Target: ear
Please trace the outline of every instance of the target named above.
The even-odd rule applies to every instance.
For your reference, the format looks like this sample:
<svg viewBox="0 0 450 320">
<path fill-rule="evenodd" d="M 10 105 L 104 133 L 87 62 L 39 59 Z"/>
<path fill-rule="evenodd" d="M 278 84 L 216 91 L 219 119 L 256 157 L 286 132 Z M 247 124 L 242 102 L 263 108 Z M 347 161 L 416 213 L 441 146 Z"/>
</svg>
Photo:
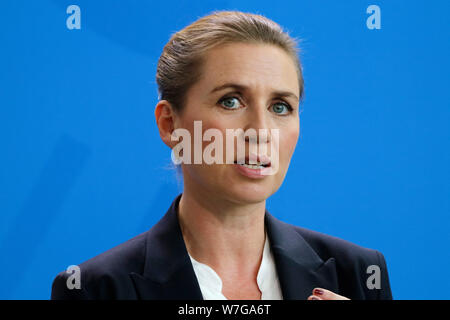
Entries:
<svg viewBox="0 0 450 320">
<path fill-rule="evenodd" d="M 175 112 L 171 104 L 166 100 L 160 100 L 155 108 L 155 117 L 157 125 L 159 130 L 160 136 L 164 143 L 171 148 L 173 148 L 177 142 L 171 140 L 171 135 L 175 128 L 175 124 L 176 116 Z"/>
</svg>

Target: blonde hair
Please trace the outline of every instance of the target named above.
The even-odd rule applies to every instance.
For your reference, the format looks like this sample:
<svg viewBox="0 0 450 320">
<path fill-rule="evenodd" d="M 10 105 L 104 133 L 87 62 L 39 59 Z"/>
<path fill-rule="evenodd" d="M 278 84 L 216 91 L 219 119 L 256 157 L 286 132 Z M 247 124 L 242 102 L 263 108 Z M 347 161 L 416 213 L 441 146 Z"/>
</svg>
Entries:
<svg viewBox="0 0 450 320">
<path fill-rule="evenodd" d="M 202 59 L 206 51 L 221 44 L 237 42 L 270 44 L 282 48 L 294 60 L 297 70 L 299 85 L 299 98 L 302 99 L 304 85 L 301 65 L 298 55 L 297 40 L 293 38 L 275 22 L 261 15 L 234 11 L 216 11 L 201 18 L 179 31 L 173 34 L 168 42 L 164 47 L 157 66 L 156 79 L 158 87 L 159 99 L 169 101 L 176 111 L 182 111 L 184 107 L 184 99 L 187 91 L 201 76 Z"/>
</svg>

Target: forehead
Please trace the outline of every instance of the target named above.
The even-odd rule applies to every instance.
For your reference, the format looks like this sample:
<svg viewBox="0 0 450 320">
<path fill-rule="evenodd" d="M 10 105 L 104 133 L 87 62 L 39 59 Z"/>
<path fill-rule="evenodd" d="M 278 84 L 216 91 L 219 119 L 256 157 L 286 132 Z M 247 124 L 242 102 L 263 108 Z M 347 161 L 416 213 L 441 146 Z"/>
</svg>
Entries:
<svg viewBox="0 0 450 320">
<path fill-rule="evenodd" d="M 298 78 L 295 61 L 282 49 L 274 45 L 264 44 L 236 43 L 231 43 L 216 47 L 205 53 L 200 81 L 203 88 L 212 87 L 225 82 L 238 82 L 250 87 L 273 87 L 278 90 L 287 90 L 298 93 L 299 89 Z"/>
</svg>

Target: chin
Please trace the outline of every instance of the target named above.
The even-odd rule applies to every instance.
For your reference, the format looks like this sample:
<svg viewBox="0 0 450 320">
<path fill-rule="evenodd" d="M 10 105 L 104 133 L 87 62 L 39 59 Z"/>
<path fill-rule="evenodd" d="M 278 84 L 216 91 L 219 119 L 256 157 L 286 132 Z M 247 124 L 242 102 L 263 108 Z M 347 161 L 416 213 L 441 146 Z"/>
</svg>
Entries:
<svg viewBox="0 0 450 320">
<path fill-rule="evenodd" d="M 245 204 L 259 203 L 264 201 L 268 198 L 274 193 L 273 186 L 266 184 L 262 184 L 256 185 L 253 183 L 243 183 L 239 184 L 235 184 L 231 191 L 228 186 L 228 194 L 229 198 L 233 201 L 238 203 Z"/>
</svg>

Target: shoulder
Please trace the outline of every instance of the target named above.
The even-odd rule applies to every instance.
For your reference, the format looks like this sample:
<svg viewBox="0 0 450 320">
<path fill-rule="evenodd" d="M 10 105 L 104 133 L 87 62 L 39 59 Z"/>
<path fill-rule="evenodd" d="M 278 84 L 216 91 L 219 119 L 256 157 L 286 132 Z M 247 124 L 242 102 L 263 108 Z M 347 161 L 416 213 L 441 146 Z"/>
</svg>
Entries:
<svg viewBox="0 0 450 320">
<path fill-rule="evenodd" d="M 136 273 L 141 274 L 144 268 L 145 262 L 146 238 L 149 230 L 88 260 L 78 265 L 79 269 L 79 280 L 81 288 L 77 289 L 69 289 L 67 284 L 73 274 L 65 271 L 60 272 L 53 281 L 51 299 L 119 299 L 122 297 L 114 296 L 119 292 L 124 292 L 126 297 L 134 292 L 133 288 L 129 287 L 131 283 L 129 277 L 130 273 Z"/>
<path fill-rule="evenodd" d="M 297 233 L 301 235 L 323 260 L 325 261 L 333 257 L 337 259 L 349 262 L 350 261 L 361 260 L 377 262 L 379 253 L 377 250 L 361 246 L 357 244 L 337 237 L 301 227 L 296 226 L 292 226 Z"/>
<path fill-rule="evenodd" d="M 292 225 L 293 229 L 304 238 L 308 244 L 319 256 L 324 261 L 331 259 L 335 260 L 340 290 L 342 295 L 355 298 L 362 297 L 376 299 L 392 299 L 392 296 L 386 262 L 384 256 L 380 251 L 373 249 L 364 247 L 343 239 L 305 228 Z M 371 285 L 380 290 L 370 290 Z M 370 277 L 377 272 L 377 278 Z"/>
</svg>

